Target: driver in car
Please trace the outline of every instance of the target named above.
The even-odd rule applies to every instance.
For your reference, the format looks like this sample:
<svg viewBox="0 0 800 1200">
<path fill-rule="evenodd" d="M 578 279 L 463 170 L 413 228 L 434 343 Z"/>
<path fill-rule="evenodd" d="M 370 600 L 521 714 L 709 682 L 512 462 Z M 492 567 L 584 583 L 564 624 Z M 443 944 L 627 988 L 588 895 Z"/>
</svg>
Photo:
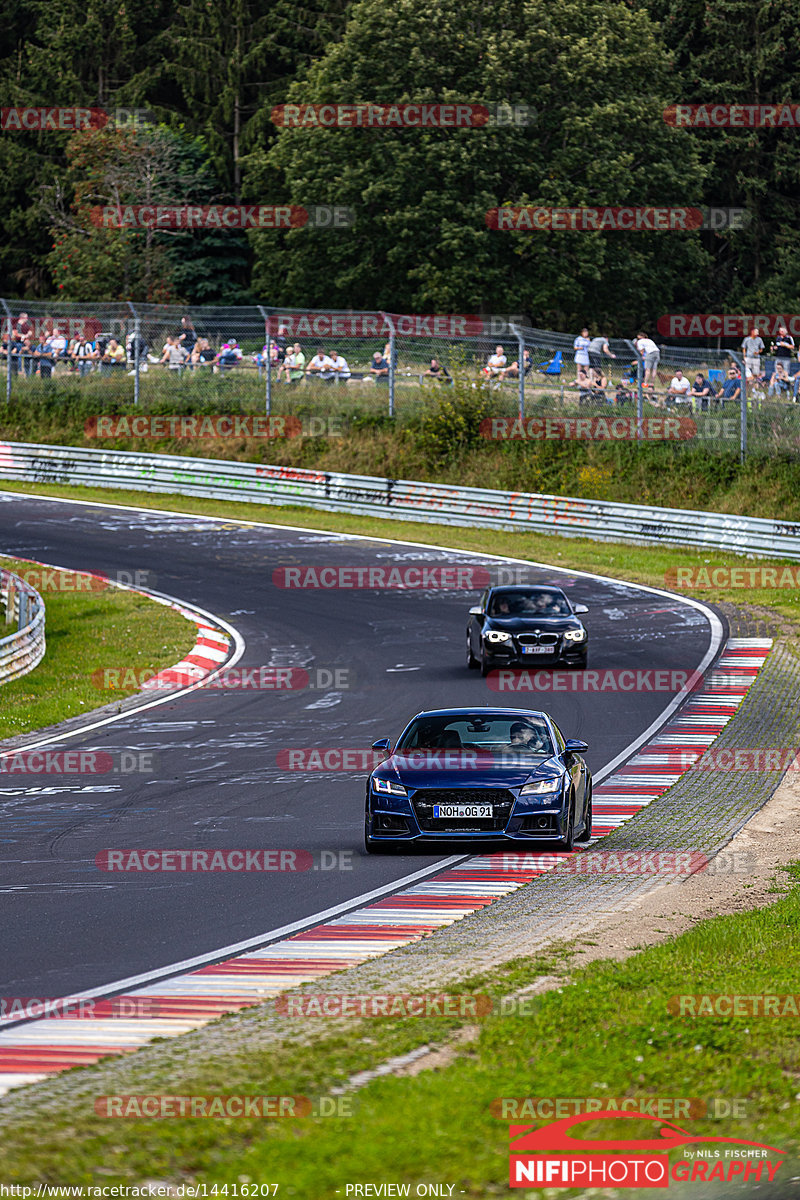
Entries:
<svg viewBox="0 0 800 1200">
<path fill-rule="evenodd" d="M 546 751 L 547 745 L 541 730 L 525 722 L 518 721 L 511 725 L 510 734 L 510 744 L 513 749 L 525 750 L 536 753 Z"/>
</svg>

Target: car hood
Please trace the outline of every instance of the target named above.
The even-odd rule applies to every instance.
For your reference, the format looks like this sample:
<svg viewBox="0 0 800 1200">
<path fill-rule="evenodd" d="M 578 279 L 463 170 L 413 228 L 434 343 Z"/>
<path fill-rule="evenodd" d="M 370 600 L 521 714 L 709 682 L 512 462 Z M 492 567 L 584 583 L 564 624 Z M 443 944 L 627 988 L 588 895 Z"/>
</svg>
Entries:
<svg viewBox="0 0 800 1200">
<path fill-rule="evenodd" d="M 411 752 L 391 755 L 374 772 L 379 778 L 390 778 L 410 788 L 475 787 L 518 787 L 532 779 L 559 778 L 565 769 L 555 756 L 543 761 L 530 760 L 514 761 L 491 755 L 478 755 L 468 751 L 440 750 Z"/>
</svg>

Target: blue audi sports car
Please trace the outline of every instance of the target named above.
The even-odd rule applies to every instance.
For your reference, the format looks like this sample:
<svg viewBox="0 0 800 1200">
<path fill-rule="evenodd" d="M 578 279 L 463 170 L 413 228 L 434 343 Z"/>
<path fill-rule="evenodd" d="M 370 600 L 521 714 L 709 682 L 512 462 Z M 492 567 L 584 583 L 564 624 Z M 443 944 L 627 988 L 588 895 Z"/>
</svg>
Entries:
<svg viewBox="0 0 800 1200">
<path fill-rule="evenodd" d="M 463 708 L 420 712 L 408 723 L 393 749 L 388 738 L 374 742 L 373 749 L 385 751 L 387 756 L 371 773 L 366 784 L 365 841 L 367 853 L 408 848 L 411 844 L 445 841 L 465 845 L 471 842 L 541 841 L 567 850 L 592 836 L 592 779 L 582 755 L 588 748 L 583 740 L 566 740 L 552 718 L 543 711 L 495 708 Z"/>
</svg>

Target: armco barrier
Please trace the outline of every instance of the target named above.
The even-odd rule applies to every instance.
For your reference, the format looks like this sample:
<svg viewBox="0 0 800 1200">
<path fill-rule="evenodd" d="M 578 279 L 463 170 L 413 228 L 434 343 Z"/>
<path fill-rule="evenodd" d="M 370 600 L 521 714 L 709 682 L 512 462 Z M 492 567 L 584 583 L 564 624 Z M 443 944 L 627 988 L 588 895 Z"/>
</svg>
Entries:
<svg viewBox="0 0 800 1200">
<path fill-rule="evenodd" d="M 16 632 L 0 638 L 0 684 L 4 684 L 29 672 L 37 666 L 45 654 L 45 605 L 38 592 L 10 571 L 2 569 L 0 573 L 0 591 L 5 612 L 11 616 L 10 624 L 17 624 Z M 4 627 L 0 624 L 0 633 Z"/>
<path fill-rule="evenodd" d="M 289 505 L 399 519 L 453 525 L 540 532 L 593 539 L 698 546 L 800 561 L 800 523 L 689 510 L 679 510 L 547 495 L 453 487 L 429 483 L 322 472 L 295 468 L 175 456 L 18 443 L 0 443 L 0 480 L 77 485 L 169 493 L 264 504 Z"/>
</svg>

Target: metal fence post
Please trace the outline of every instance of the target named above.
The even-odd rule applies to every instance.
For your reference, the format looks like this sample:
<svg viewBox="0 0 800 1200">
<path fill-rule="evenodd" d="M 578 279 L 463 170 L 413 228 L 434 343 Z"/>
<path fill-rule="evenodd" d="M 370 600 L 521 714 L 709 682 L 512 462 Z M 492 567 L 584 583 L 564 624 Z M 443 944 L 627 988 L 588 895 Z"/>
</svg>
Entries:
<svg viewBox="0 0 800 1200">
<path fill-rule="evenodd" d="M 388 379 L 389 387 L 389 416 L 394 418 L 395 412 L 395 366 L 396 344 L 396 328 L 389 314 L 381 311 L 381 315 L 390 328 L 390 350 L 389 373 Z"/>
<path fill-rule="evenodd" d="M 11 343 L 13 320 L 11 312 L 5 300 L 0 297 L 0 301 L 7 316 L 7 341 L 6 345 L 7 353 L 6 403 L 10 405 L 11 397 L 12 378 L 11 369 Z"/>
<path fill-rule="evenodd" d="M 26 626 L 28 622 L 28 596 L 26 592 L 21 590 L 18 595 L 18 630 L 23 630 Z"/>
<path fill-rule="evenodd" d="M 741 377 L 740 402 L 740 463 L 744 463 L 747 456 L 747 389 L 746 368 L 744 362 L 736 352 L 731 352 L 730 356 L 738 365 Z"/>
<path fill-rule="evenodd" d="M 129 300 L 128 306 L 134 318 L 134 404 L 138 406 L 140 399 L 140 355 L 141 323 L 139 315 L 133 304 Z"/>
<path fill-rule="evenodd" d="M 267 416 L 271 415 L 272 390 L 271 371 L 271 337 L 269 320 L 269 316 L 261 305 L 257 305 L 265 323 L 266 342 L 265 346 L 266 356 L 266 381 L 265 404 L 265 411 Z"/>
<path fill-rule="evenodd" d="M 520 421 L 524 421 L 525 415 L 525 370 L 524 357 L 525 343 L 524 336 L 520 330 L 515 324 L 510 322 L 508 327 L 517 339 L 518 345 L 518 361 L 519 373 L 518 396 L 518 413 Z"/>
</svg>

